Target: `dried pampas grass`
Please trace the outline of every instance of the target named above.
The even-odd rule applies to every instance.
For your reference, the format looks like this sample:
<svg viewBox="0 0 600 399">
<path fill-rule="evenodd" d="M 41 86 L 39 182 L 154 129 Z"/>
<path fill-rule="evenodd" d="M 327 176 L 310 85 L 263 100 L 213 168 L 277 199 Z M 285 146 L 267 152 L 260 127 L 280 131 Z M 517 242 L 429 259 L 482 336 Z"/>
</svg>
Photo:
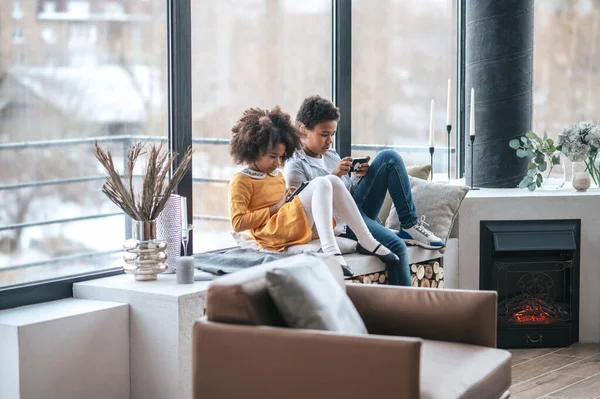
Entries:
<svg viewBox="0 0 600 399">
<path fill-rule="evenodd" d="M 133 143 L 128 152 L 127 161 L 127 169 L 124 177 L 129 187 L 126 186 L 116 169 L 110 152 L 102 150 L 95 141 L 95 156 L 108 173 L 108 177 L 102 188 L 102 192 L 106 194 L 108 198 L 134 220 L 145 221 L 156 219 L 165 206 L 171 194 L 182 179 L 190 166 L 192 153 L 191 147 L 186 150 L 177 168 L 168 181 L 166 178 L 169 171 L 178 154 L 163 151 L 163 143 L 157 145 L 153 144 L 148 151 L 141 142 Z M 133 185 L 133 171 L 139 156 L 148 154 L 147 166 L 143 180 L 142 192 L 136 196 Z"/>
</svg>

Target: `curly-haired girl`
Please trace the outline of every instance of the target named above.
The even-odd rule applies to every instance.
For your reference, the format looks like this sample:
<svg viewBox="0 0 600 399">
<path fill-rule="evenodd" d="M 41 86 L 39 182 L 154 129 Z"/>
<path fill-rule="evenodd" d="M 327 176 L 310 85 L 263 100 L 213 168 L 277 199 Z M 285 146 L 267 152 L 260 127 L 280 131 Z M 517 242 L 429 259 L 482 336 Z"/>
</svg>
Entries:
<svg viewBox="0 0 600 399">
<path fill-rule="evenodd" d="M 286 190 L 285 181 L 279 167 L 301 147 L 300 134 L 293 124 L 289 115 L 277 107 L 270 111 L 254 108 L 246 110 L 231 130 L 233 135 L 230 145 L 230 152 L 236 163 L 246 165 L 245 169 L 234 175 L 229 187 L 229 204 L 232 227 L 236 232 L 248 230 L 261 247 L 274 251 L 282 251 L 293 245 L 305 244 L 312 240 L 314 225 L 320 239 L 323 252 L 336 256 L 346 276 L 353 275 L 340 253 L 335 237 L 332 223 L 334 211 L 348 223 L 356 234 L 359 248 L 376 256 L 386 263 L 398 263 L 398 257 L 375 240 L 367 228 L 350 194 L 336 176 L 325 176 L 312 180 L 308 186 L 290 201 L 285 202 L 295 187 Z"/>
</svg>

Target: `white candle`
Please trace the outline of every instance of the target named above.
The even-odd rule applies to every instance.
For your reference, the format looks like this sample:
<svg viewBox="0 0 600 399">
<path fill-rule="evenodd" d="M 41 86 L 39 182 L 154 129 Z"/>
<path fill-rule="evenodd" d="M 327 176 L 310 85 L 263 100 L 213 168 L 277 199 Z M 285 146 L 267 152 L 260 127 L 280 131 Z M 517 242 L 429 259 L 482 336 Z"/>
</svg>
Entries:
<svg viewBox="0 0 600 399">
<path fill-rule="evenodd" d="M 176 259 L 176 282 L 179 284 L 193 284 L 195 280 L 194 279 L 194 256 L 182 256 Z"/>
<path fill-rule="evenodd" d="M 188 235 L 188 229 L 187 208 L 187 198 L 183 196 L 181 196 L 181 221 L 182 237 L 187 239 Z"/>
<path fill-rule="evenodd" d="M 430 124 L 429 141 L 429 145 L 430 147 L 434 147 L 434 101 L 432 98 L 431 102 L 430 117 Z"/>
<path fill-rule="evenodd" d="M 475 107 L 474 96 L 475 96 L 474 92 L 474 88 L 472 88 L 471 91 L 470 115 L 470 136 L 474 136 L 475 134 Z"/>
<path fill-rule="evenodd" d="M 447 117 L 446 121 L 447 126 L 452 124 L 451 121 L 451 91 L 452 93 L 451 86 L 451 79 L 448 79 L 447 96 Z"/>
</svg>

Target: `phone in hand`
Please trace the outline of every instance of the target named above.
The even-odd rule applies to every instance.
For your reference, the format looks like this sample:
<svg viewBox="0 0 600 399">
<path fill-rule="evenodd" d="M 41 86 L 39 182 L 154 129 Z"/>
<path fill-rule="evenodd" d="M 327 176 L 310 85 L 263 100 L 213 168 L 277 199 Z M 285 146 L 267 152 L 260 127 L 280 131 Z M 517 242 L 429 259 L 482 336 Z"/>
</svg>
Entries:
<svg viewBox="0 0 600 399">
<path fill-rule="evenodd" d="M 360 164 L 366 163 L 368 162 L 368 158 L 366 157 L 361 157 L 359 158 L 353 158 L 352 160 L 352 164 L 350 170 L 350 172 L 356 172 L 356 170 Z"/>
<path fill-rule="evenodd" d="M 309 183 L 309 181 L 304 181 L 306 182 L 301 183 L 291 195 L 286 199 L 286 203 L 292 201 L 293 197 L 300 193 Z"/>
</svg>

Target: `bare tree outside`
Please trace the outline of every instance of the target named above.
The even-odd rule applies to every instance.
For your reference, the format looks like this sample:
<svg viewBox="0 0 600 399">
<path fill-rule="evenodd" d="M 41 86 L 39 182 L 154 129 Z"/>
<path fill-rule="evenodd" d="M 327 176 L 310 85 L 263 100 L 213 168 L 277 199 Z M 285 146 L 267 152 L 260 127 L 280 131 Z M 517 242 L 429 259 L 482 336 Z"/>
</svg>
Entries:
<svg viewBox="0 0 600 399">
<path fill-rule="evenodd" d="M 94 0 L 71 2 L 36 0 L 15 0 L 0 4 L 0 185 L 0 285 L 57 276 L 113 266 L 116 256 L 76 259 L 71 256 L 114 250 L 116 254 L 125 236 L 124 216 L 95 217 L 118 213 L 118 209 L 100 192 L 102 172 L 93 155 L 93 138 L 115 138 L 102 144 L 114 153 L 119 162 L 131 136 L 166 136 L 166 10 L 163 1 L 155 0 L 151 2 Z M 85 220 L 60 223 L 56 221 L 90 217 Z M 38 263 L 64 257 L 66 262 Z"/>
</svg>

